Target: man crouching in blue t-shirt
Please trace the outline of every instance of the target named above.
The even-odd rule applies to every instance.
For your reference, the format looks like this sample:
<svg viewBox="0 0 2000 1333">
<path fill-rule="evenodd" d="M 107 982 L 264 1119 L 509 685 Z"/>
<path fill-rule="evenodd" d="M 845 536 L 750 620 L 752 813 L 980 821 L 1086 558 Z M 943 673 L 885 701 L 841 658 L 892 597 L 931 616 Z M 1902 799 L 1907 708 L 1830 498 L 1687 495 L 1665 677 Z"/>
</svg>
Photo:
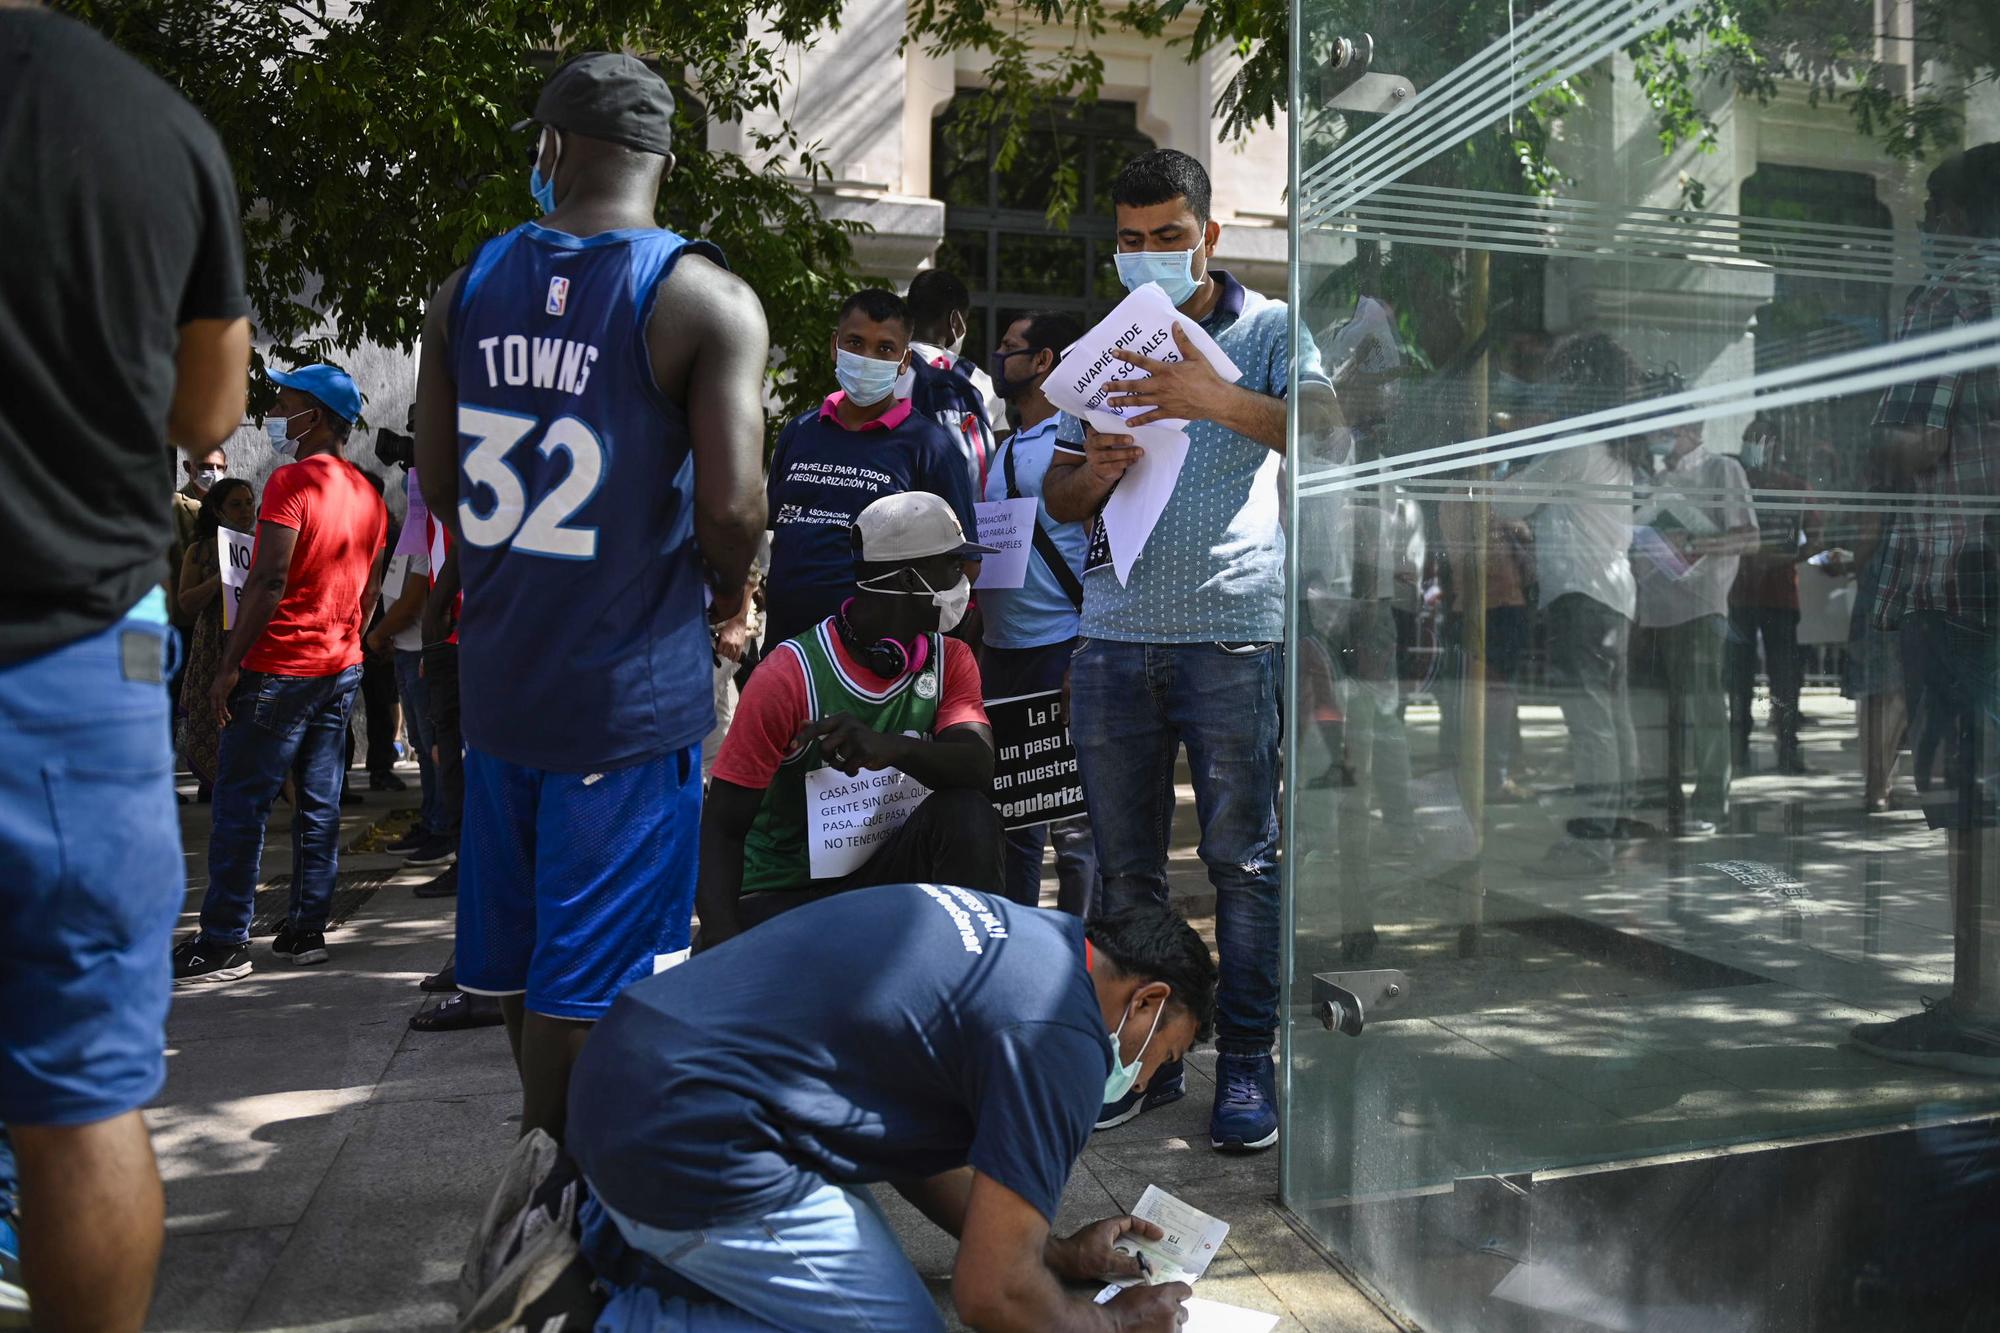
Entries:
<svg viewBox="0 0 2000 1333">
<path fill-rule="evenodd" d="M 807 905 L 626 990 L 588 1039 L 572 1078 L 566 1146 L 596 1194 L 583 1220 L 600 1241 L 607 1230 L 720 1303 L 692 1303 L 649 1287 L 617 1298 L 700 1329 L 941 1330 L 941 1315 L 865 1185 L 886 1181 L 960 1241 L 952 1292 L 960 1319 L 981 1330 L 1175 1330 L 1188 1286 L 1134 1286 L 1103 1306 L 1064 1288 L 1063 1280 L 1098 1282 L 1140 1272 L 1113 1244 L 1126 1233 L 1160 1236 L 1152 1224 L 1124 1215 L 1054 1238 L 1049 1225 L 1099 1109 L 1185 1053 L 1212 1028 L 1216 970 L 1206 944 L 1171 908 L 1148 903 L 1091 924 L 960 888 L 905 884 L 856 891 Z"/>
</svg>

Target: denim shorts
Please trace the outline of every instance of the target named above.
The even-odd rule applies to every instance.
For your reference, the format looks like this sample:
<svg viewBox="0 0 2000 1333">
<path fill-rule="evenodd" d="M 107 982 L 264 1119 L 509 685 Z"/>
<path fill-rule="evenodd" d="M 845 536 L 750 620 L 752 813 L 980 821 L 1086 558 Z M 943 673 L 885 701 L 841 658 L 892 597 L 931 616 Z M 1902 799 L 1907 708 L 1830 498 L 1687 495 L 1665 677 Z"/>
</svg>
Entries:
<svg viewBox="0 0 2000 1333">
<path fill-rule="evenodd" d="M 114 1117 L 150 1101 L 164 1081 L 164 1022 L 171 992 L 169 945 L 185 891 L 166 684 L 172 632 L 161 624 L 131 619 L 33 659 L 0 667 L 0 922 L 0 1121 L 26 1125 L 80 1125 Z"/>
</svg>

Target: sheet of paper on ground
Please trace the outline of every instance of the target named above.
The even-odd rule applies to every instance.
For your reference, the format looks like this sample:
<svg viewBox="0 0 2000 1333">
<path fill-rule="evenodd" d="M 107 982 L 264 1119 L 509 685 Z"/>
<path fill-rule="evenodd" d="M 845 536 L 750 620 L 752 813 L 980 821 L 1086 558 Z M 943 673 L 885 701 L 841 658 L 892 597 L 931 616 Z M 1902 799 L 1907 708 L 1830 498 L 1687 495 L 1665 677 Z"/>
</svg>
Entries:
<svg viewBox="0 0 2000 1333">
<path fill-rule="evenodd" d="M 897 769 L 863 770 L 852 778 L 824 765 L 806 774 L 810 873 L 814 880 L 843 877 L 865 864 L 931 792 L 922 783 Z"/>
<path fill-rule="evenodd" d="M 1187 1319 L 1180 1327 L 1180 1333 L 1268 1333 L 1277 1326 L 1280 1316 L 1213 1301 L 1198 1297 L 1191 1297 L 1182 1304 Z M 1097 1303 L 1106 1303 L 1124 1289 L 1112 1284 L 1098 1294 Z"/>
<path fill-rule="evenodd" d="M 993 800 L 1006 829 L 1024 828 L 1085 813 L 1085 807 L 1077 761 L 1062 708 L 1061 691 L 1053 691 L 984 701 L 994 739 L 996 760 L 993 784 Z"/>
<path fill-rule="evenodd" d="M 217 531 L 219 568 L 221 573 L 223 626 L 226 631 L 233 628 L 237 610 L 241 600 L 251 562 L 254 539 L 251 535 L 219 527 Z"/>
<path fill-rule="evenodd" d="M 1033 525 L 1037 522 L 1038 501 L 1032 496 L 1017 499 L 983 502 L 976 505 L 977 541 L 995 548 L 996 553 L 983 557 L 976 587 L 982 589 L 1013 589 L 1023 587 L 1033 540 Z"/>
</svg>

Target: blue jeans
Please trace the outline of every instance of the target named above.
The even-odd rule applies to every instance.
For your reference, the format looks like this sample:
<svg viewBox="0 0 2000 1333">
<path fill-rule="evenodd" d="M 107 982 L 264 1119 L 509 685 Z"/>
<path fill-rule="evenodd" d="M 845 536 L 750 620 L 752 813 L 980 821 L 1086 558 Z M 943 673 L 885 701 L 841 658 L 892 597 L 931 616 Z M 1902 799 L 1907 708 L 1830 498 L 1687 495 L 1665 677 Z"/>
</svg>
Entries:
<svg viewBox="0 0 2000 1333">
<path fill-rule="evenodd" d="M 1925 797 L 1925 813 L 1932 828 L 1967 829 L 1991 827 L 2000 814 L 2000 662 L 2000 634 L 1992 626 L 1935 611 L 1906 612 L 1899 627 L 1903 669 L 1911 700 L 1911 736 L 1935 729 L 1951 743 L 1956 755 L 1951 782 L 1937 783 Z"/>
<path fill-rule="evenodd" d="M 103 631 L 0 669 L 0 938 L 0 1121 L 22 1126 L 87 1124 L 118 1116 L 152 1099 L 164 1079 L 164 1024 L 171 988 L 168 952 L 186 889 L 165 681 L 171 667 L 172 631 L 135 614 Z"/>
<path fill-rule="evenodd" d="M 439 834 L 445 832 L 436 762 L 431 753 L 433 738 L 422 671 L 422 650 L 396 650 L 394 656 L 396 680 L 409 735 L 418 757 L 420 777 L 420 827 L 428 834 Z"/>
<path fill-rule="evenodd" d="M 296 805 L 292 823 L 293 875 L 289 923 L 295 932 L 323 931 L 333 894 L 338 863 L 341 792 L 345 776 L 349 718 L 362 674 L 358 664 L 330 676 L 304 677 L 245 671 L 230 699 L 231 721 L 221 732 L 209 854 L 209 885 L 201 910 L 201 934 L 208 941 L 240 945 L 248 940 L 269 814 L 288 774 L 293 777 Z"/>
<path fill-rule="evenodd" d="M 1087 815 L 1006 831 L 1002 891 L 1010 901 L 1030 906 L 1039 906 L 1044 848 L 1053 839 L 1057 859 L 1059 910 L 1084 918 L 1090 916 L 1100 885 L 1094 835 Z M 980 658 L 983 692 L 987 699 L 1002 699 L 1060 689 L 1076 642 L 1064 640 L 1047 645 L 1023 649 L 983 647 Z"/>
<path fill-rule="evenodd" d="M 1225 1054 L 1267 1054 L 1277 1031 L 1280 959 L 1277 790 L 1279 761 L 1281 649 L 1275 644 L 1251 644 L 1240 651 L 1211 643 L 1164 645 L 1081 639 L 1070 664 L 1072 729 L 1103 876 L 1102 914 L 1145 900 L 1167 902 L 1166 866 L 1174 795 L 1174 761 L 1180 743 L 1187 746 L 1201 832 L 1198 851 L 1217 894 L 1218 989 L 1217 1046 Z"/>
<path fill-rule="evenodd" d="M 923 1281 L 904 1254 L 888 1220 L 865 1188 L 846 1188 L 827 1183 L 796 1204 L 744 1223 L 677 1232 L 661 1230 L 622 1216 L 595 1198 L 584 1205 L 585 1232 L 602 1224 L 592 1214 L 601 1209 L 628 1245 L 716 1297 L 719 1304 L 661 1296 L 650 1289 L 627 1289 L 600 1318 L 599 1327 L 722 1333 L 726 1330 L 791 1330 L 802 1333 L 930 1333 L 945 1324 Z"/>
</svg>

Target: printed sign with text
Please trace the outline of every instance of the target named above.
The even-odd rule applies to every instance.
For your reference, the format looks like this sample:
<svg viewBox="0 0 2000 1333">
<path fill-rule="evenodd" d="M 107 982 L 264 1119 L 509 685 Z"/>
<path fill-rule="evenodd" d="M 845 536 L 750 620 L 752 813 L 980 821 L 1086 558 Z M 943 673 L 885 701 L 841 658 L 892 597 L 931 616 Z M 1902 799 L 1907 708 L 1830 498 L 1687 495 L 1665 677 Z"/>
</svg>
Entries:
<svg viewBox="0 0 2000 1333">
<path fill-rule="evenodd" d="M 995 548 L 995 554 L 984 556 L 976 587 L 983 589 L 1015 589 L 1023 587 L 1033 539 L 1033 525 L 1037 522 L 1038 500 L 1032 496 L 1017 499 L 982 502 L 975 506 L 979 542 Z"/>
<path fill-rule="evenodd" d="M 992 798 L 1006 828 L 1011 830 L 1069 818 L 1086 812 L 1080 777 L 1059 690 L 1035 694 L 987 701 L 985 705 L 993 732 L 996 758 Z"/>
<path fill-rule="evenodd" d="M 225 631 L 233 628 L 251 564 L 254 542 L 252 535 L 225 528 L 217 528 L 219 566 L 221 571 L 223 624 Z"/>
</svg>

